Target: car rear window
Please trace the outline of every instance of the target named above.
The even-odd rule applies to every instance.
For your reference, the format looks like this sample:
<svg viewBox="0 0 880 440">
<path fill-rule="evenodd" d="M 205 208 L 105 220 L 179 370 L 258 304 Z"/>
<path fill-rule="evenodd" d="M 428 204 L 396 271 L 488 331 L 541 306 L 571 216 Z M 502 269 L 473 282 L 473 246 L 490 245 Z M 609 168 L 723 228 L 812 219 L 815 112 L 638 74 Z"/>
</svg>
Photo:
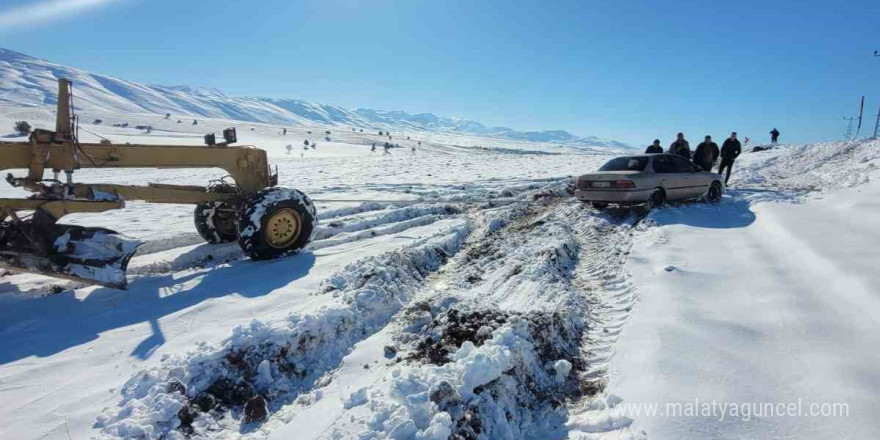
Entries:
<svg viewBox="0 0 880 440">
<path fill-rule="evenodd" d="M 611 160 L 601 167 L 598 171 L 643 171 L 648 163 L 648 157 L 620 157 Z"/>
</svg>

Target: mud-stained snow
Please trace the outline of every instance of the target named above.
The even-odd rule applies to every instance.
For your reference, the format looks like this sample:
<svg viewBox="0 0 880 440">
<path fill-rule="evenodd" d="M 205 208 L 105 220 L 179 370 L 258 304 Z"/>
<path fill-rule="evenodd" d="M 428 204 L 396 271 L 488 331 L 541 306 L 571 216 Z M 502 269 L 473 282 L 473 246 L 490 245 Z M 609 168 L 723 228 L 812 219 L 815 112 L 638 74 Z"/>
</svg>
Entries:
<svg viewBox="0 0 880 440">
<path fill-rule="evenodd" d="M 453 227 L 452 232 L 392 253 L 366 259 L 345 267 L 338 273 L 330 276 L 318 294 L 334 296 L 334 301 L 309 315 L 292 314 L 279 324 L 255 320 L 248 325 L 235 328 L 221 348 L 202 344 L 196 352 L 167 360 L 157 369 L 142 372 L 123 387 L 123 401 L 119 410 L 100 417 L 97 423 L 103 434 L 125 438 L 136 437 L 151 439 L 172 438 L 187 436 L 209 437 L 224 429 L 248 429 L 246 407 L 255 398 L 266 399 L 270 411 L 293 401 L 302 390 L 310 387 L 327 371 L 333 368 L 356 342 L 385 325 L 412 293 L 413 288 L 426 276 L 437 269 L 460 248 L 469 231 L 466 224 Z"/>
<path fill-rule="evenodd" d="M 272 434 L 272 438 L 285 438 L 295 434 L 311 438 L 565 438 L 571 406 L 598 393 L 603 384 L 592 371 L 589 347 L 604 342 L 588 337 L 594 319 L 609 314 L 596 308 L 602 289 L 588 277 L 598 271 L 610 274 L 620 272 L 633 233 L 621 232 L 621 243 L 599 243 L 606 227 L 630 231 L 639 218 L 630 214 L 604 215 L 573 203 L 563 192 L 543 199 L 542 203 L 487 209 L 474 216 L 476 227 L 461 252 L 429 279 L 415 299 L 391 325 L 387 335 L 379 333 L 345 358 L 335 377 L 341 384 L 351 380 L 349 374 L 369 375 L 370 380 L 360 380 L 352 391 L 335 390 L 332 384 L 320 401 L 310 407 L 292 411 L 292 422 Z M 583 264 L 586 259 L 605 252 L 623 256 L 608 263 Z M 310 419 L 310 426 L 304 430 L 302 423 Z M 371 354 L 370 347 L 383 346 Z M 363 403 L 351 406 L 352 399 Z"/>
</svg>

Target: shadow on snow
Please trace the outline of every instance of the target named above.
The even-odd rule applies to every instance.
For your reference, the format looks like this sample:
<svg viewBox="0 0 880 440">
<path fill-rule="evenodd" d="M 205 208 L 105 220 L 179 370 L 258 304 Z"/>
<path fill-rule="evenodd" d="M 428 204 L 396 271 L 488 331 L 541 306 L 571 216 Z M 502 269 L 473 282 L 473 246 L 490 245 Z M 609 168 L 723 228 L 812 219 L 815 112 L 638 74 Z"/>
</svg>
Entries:
<svg viewBox="0 0 880 440">
<path fill-rule="evenodd" d="M 750 206 L 750 201 L 737 197 L 733 197 L 725 195 L 719 204 L 709 204 L 702 202 L 696 202 L 672 204 L 664 208 L 655 210 L 650 217 L 659 225 L 671 225 L 678 224 L 701 228 L 726 229 L 747 227 L 755 221 L 756 217 Z"/>
<path fill-rule="evenodd" d="M 307 275 L 315 263 L 315 256 L 309 252 L 277 260 L 256 262 L 248 260 L 238 260 L 221 266 L 195 271 L 176 277 L 172 274 L 146 277 L 132 281 L 127 291 L 99 287 L 80 300 L 71 291 L 39 299 L 15 300 L 6 304 L 0 314 L 0 365 L 30 356 L 46 357 L 96 339 L 100 333 L 148 321 L 154 333 L 134 348 L 130 355 L 145 359 L 166 342 L 158 321 L 163 317 L 196 305 L 211 298 L 219 298 L 233 293 L 250 298 L 265 295 Z"/>
</svg>

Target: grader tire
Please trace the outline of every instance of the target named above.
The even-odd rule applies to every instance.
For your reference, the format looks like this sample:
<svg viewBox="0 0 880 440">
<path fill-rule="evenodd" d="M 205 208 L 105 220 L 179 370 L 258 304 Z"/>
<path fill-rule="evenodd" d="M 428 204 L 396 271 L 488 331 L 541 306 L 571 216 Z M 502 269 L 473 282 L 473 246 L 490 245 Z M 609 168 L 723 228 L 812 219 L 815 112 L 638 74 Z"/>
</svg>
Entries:
<svg viewBox="0 0 880 440">
<path fill-rule="evenodd" d="M 317 216 L 315 206 L 305 194 L 295 189 L 274 187 L 262 190 L 249 201 L 238 217 L 238 241 L 243 251 L 253 260 L 273 259 L 292 254 L 302 249 L 310 242 L 317 225 Z"/>
<path fill-rule="evenodd" d="M 215 201 L 213 202 L 206 202 L 197 204 L 194 213 L 194 220 L 197 232 L 207 243 L 216 244 L 235 241 L 237 237 L 235 210 L 228 203 Z"/>
</svg>

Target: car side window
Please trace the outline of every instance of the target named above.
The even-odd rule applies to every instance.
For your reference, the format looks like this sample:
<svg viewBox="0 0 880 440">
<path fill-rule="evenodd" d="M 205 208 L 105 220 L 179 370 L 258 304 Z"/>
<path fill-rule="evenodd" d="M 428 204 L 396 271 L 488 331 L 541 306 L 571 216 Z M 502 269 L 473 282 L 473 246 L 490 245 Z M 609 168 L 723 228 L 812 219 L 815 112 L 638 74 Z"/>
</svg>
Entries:
<svg viewBox="0 0 880 440">
<path fill-rule="evenodd" d="M 673 164 L 670 156 L 666 155 L 661 155 L 653 158 L 653 168 L 656 173 L 671 173 L 675 172 Z"/>
<path fill-rule="evenodd" d="M 692 163 L 681 157 L 677 156 L 670 157 L 671 161 L 671 167 L 675 173 L 690 173 L 695 171 L 694 167 Z"/>
</svg>

